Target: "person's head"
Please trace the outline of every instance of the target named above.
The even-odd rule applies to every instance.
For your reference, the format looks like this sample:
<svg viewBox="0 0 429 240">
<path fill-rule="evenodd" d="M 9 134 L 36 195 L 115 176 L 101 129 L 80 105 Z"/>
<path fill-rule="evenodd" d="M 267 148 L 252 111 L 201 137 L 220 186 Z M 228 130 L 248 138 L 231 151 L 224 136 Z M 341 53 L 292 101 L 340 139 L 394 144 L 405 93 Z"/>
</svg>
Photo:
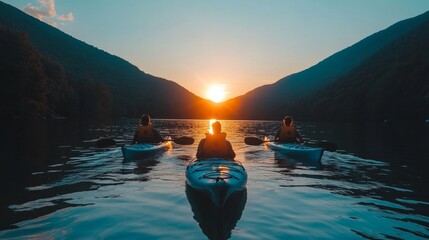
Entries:
<svg viewBox="0 0 429 240">
<path fill-rule="evenodd" d="M 150 124 L 150 116 L 148 115 L 143 115 L 140 117 L 141 123 L 142 125 L 146 126 Z"/>
<path fill-rule="evenodd" d="M 287 116 L 283 118 L 283 123 L 287 126 L 291 126 L 293 124 L 293 120 L 291 116 Z"/>
<path fill-rule="evenodd" d="M 221 126 L 220 122 L 216 121 L 213 123 L 212 124 L 212 129 L 214 134 L 221 133 Z"/>
</svg>

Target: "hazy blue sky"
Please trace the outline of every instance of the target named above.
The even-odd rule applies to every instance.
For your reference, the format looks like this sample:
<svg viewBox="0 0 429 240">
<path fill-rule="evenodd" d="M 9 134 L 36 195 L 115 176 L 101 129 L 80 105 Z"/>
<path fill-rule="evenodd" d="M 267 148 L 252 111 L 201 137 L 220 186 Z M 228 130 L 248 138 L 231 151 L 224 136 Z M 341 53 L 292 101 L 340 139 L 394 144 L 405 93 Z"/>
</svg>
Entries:
<svg viewBox="0 0 429 240">
<path fill-rule="evenodd" d="M 199 96 L 205 97 L 207 85 L 223 84 L 228 93 L 227 98 L 235 97 L 264 84 L 272 83 L 287 75 L 306 69 L 334 53 L 347 47 L 366 37 L 391 25 L 398 21 L 419 15 L 429 10 L 429 0 L 299 0 L 294 1 L 282 0 L 158 0 L 55 0 L 6 0 L 5 2 L 38 16 L 45 21 L 49 21 L 63 31 L 94 46 L 121 57 L 148 73 L 175 81 Z"/>
</svg>

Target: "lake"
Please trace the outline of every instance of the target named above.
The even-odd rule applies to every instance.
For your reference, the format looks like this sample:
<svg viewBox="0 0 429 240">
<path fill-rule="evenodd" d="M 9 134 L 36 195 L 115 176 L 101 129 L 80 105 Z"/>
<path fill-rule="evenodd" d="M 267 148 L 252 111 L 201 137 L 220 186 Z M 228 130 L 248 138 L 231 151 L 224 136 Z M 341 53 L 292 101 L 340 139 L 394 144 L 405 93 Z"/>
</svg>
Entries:
<svg viewBox="0 0 429 240">
<path fill-rule="evenodd" d="M 96 149 L 94 142 L 100 137 L 111 137 L 121 144 L 131 141 L 138 120 L 125 119 L 103 124 L 78 123 L 65 120 L 50 120 L 31 122 L 14 122 L 6 124 L 1 135 L 2 149 L 0 195 L 0 239 L 174 239 L 418 239 L 429 239 L 429 175 L 427 170 L 429 157 L 429 126 L 416 124 L 399 125 L 385 124 L 370 124 L 296 123 L 305 140 L 327 140 L 338 144 L 338 151 L 324 153 L 320 164 L 291 159 L 264 146 L 247 146 L 242 139 L 247 136 L 273 136 L 281 121 L 245 121 L 221 120 L 222 126 L 232 144 L 237 155 L 236 159 L 242 162 L 248 173 L 247 189 L 229 202 L 221 212 L 212 206 L 205 196 L 194 192 L 186 186 L 185 170 L 187 165 L 195 156 L 198 143 L 209 129 L 209 120 L 152 120 L 163 135 L 172 137 L 189 136 L 195 139 L 194 145 L 174 145 L 166 152 L 144 160 L 124 161 L 119 147 Z"/>
</svg>

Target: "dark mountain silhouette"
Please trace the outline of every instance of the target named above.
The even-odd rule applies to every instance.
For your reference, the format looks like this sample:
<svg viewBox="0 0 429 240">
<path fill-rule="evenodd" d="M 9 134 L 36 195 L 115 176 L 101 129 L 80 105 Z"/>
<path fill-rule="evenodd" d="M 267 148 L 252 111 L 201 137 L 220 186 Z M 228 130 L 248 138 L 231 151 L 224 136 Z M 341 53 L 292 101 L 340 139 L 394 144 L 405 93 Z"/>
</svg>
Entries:
<svg viewBox="0 0 429 240">
<path fill-rule="evenodd" d="M 2 86 L 0 91 L 1 109 L 1 113 L 9 113 L 14 116 L 27 114 L 30 115 L 37 115 L 38 112 L 47 112 L 47 80 L 48 78 L 43 70 L 43 65 L 41 57 L 38 53 L 29 43 L 24 34 L 20 34 L 12 31 L 8 31 L 0 28 L 0 50 L 1 54 L 0 63 L 0 76 L 2 80 Z"/>
<path fill-rule="evenodd" d="M 87 118 L 98 118 L 108 116 L 121 116 L 136 117 L 143 113 L 148 113 L 155 117 L 176 118 L 260 119 L 279 119 L 285 114 L 291 114 L 303 120 L 375 120 L 414 119 L 419 120 L 428 118 L 428 49 L 427 29 L 429 18 L 429 12 L 397 23 L 386 29 L 376 33 L 349 47 L 329 57 L 312 67 L 300 72 L 286 77 L 272 84 L 259 87 L 241 96 L 220 104 L 215 104 L 199 97 L 173 82 L 147 74 L 125 60 L 89 45 L 66 34 L 57 29 L 34 18 L 13 7 L 0 2 L 0 62 L 2 111 L 7 116 L 61 116 Z"/>
<path fill-rule="evenodd" d="M 382 54 L 383 49 L 394 42 L 398 39 L 406 36 L 424 24 L 429 20 L 429 11 L 421 15 L 399 22 L 382 31 L 376 33 L 345 49 L 332 55 L 314 66 L 295 74 L 286 77 L 272 84 L 259 87 L 249 92 L 244 95 L 227 101 L 220 108 L 219 112 L 223 112 L 223 117 L 230 118 L 259 119 L 279 119 L 285 114 L 291 114 L 292 109 L 296 113 L 304 112 L 299 110 L 297 106 L 306 99 L 310 99 L 315 100 L 311 96 L 320 90 L 338 81 L 344 81 L 345 75 L 351 77 L 349 72 L 359 66 L 373 56 Z M 335 97 L 338 93 L 329 91 L 324 97 Z M 311 119 L 316 116 L 307 112 L 304 116 Z M 400 65 L 403 59 L 393 59 L 394 63 Z M 309 101 L 306 106 L 309 110 L 312 104 Z M 380 62 L 377 66 L 381 68 L 385 62 Z M 385 82 L 388 82 L 389 76 L 386 76 Z M 382 60 L 379 56 L 375 61 Z M 422 48 L 428 46 L 422 43 Z M 330 104 L 336 104 L 333 100 Z M 405 82 L 408 79 L 401 79 Z M 420 64 L 418 61 L 414 64 Z M 393 80 L 394 76 L 390 76 Z"/>
<path fill-rule="evenodd" d="M 211 112 L 200 111 L 213 104 L 193 94 L 176 83 L 144 73 L 135 66 L 124 60 L 87 44 L 70 36 L 51 26 L 34 18 L 7 4 L 0 2 L 0 25 L 6 32 L 12 30 L 18 33 L 25 33 L 25 37 L 28 41 L 22 44 L 34 47 L 35 52 L 41 57 L 63 69 L 64 77 L 71 87 L 75 94 L 70 101 L 75 104 L 81 117 L 97 117 L 92 115 L 100 115 L 126 116 L 135 117 L 143 113 L 149 113 L 156 117 L 177 118 L 204 118 L 211 117 Z M 3 86 L 7 82 L 13 82 L 16 76 L 9 76 L 1 79 Z M 7 56 L 1 54 L 2 62 L 8 62 Z M 33 110 L 42 114 L 47 113 L 46 109 Z M 91 96 L 94 92 L 99 96 Z M 99 98 L 107 98 L 104 102 Z M 41 105 L 49 105 L 49 101 Z M 33 75 L 31 71 L 25 74 Z M 62 114 L 61 110 L 55 112 Z M 42 90 L 41 95 L 46 95 Z"/>
<path fill-rule="evenodd" d="M 423 121 L 429 118 L 429 19 L 417 28 L 383 48 L 370 58 L 332 84 L 310 97 L 291 106 L 291 112 L 301 118 L 318 120 L 339 121 L 395 121 L 412 120 Z"/>
</svg>

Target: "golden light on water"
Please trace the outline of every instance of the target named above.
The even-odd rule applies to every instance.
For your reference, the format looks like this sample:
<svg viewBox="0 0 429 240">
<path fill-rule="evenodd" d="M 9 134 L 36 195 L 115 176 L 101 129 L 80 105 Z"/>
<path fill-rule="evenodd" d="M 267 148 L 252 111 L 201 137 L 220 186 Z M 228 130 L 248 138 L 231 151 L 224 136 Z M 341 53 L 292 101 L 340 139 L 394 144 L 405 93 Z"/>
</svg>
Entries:
<svg viewBox="0 0 429 240">
<path fill-rule="evenodd" d="M 213 134 L 212 124 L 218 120 L 214 119 L 210 119 L 209 122 L 209 133 L 212 134 Z"/>
<path fill-rule="evenodd" d="M 264 150 L 269 150 L 269 148 L 267 144 L 267 142 L 271 141 L 270 140 L 266 135 L 265 137 L 264 135 L 263 140 L 265 143 L 263 144 Z"/>
<path fill-rule="evenodd" d="M 171 156 L 173 152 L 172 151 L 172 143 L 170 140 L 168 143 L 168 148 L 165 154 L 169 156 Z M 170 139 L 171 141 L 171 137 L 169 137 Z"/>
<path fill-rule="evenodd" d="M 208 99 L 214 102 L 218 103 L 224 100 L 226 95 L 225 85 L 223 84 L 221 85 L 215 85 L 209 86 L 209 87 L 206 94 L 207 99 Z"/>
</svg>

